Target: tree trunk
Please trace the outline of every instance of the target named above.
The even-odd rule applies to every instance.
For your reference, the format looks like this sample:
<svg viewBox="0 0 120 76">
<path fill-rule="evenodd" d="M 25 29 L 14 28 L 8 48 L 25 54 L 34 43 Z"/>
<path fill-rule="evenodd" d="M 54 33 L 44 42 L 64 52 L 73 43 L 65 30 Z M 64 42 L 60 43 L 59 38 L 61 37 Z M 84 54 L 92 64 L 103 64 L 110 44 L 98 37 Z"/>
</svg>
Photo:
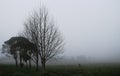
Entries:
<svg viewBox="0 0 120 76">
<path fill-rule="evenodd" d="M 29 59 L 29 67 L 31 70 L 31 59 Z"/>
<path fill-rule="evenodd" d="M 43 60 L 42 62 L 41 60 L 42 66 L 43 71 L 45 71 L 46 65 L 45 61 Z"/>
<path fill-rule="evenodd" d="M 15 61 L 16 67 L 18 67 L 18 62 L 16 58 Z"/>
<path fill-rule="evenodd" d="M 42 63 L 42 67 L 44 71 L 46 67 L 45 63 Z"/>
<path fill-rule="evenodd" d="M 28 68 L 28 64 L 26 60 L 26 68 Z"/>
<path fill-rule="evenodd" d="M 20 55 L 20 67 L 22 68 L 23 67 L 22 58 Z"/>
<path fill-rule="evenodd" d="M 37 52 L 36 61 L 36 69 L 38 72 L 39 68 L 39 63 L 38 65 L 39 61 L 38 54 Z"/>
<path fill-rule="evenodd" d="M 15 52 L 14 56 L 14 60 L 15 60 L 16 67 L 18 67 L 17 55 Z"/>
</svg>

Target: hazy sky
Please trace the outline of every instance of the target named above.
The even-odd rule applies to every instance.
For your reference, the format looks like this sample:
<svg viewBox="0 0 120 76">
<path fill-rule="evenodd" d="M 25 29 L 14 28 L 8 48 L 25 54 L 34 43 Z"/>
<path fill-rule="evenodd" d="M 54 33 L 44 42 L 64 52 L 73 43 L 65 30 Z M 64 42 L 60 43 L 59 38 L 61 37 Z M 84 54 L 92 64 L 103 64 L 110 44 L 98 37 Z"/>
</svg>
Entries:
<svg viewBox="0 0 120 76">
<path fill-rule="evenodd" d="M 56 23 L 63 35 L 65 39 L 65 43 L 66 43 L 64 55 L 70 55 L 74 56 L 77 55 L 82 55 L 90 57 L 102 58 L 107 59 L 107 58 L 114 59 L 120 59 L 120 0 L 0 0 L 0 46 L 2 45 L 4 41 L 9 39 L 10 37 L 15 36 L 23 29 L 23 24 L 26 19 L 30 14 L 32 12 L 40 7 L 40 4 L 42 4 L 46 6 L 47 7 L 50 14 L 54 19 Z"/>
</svg>

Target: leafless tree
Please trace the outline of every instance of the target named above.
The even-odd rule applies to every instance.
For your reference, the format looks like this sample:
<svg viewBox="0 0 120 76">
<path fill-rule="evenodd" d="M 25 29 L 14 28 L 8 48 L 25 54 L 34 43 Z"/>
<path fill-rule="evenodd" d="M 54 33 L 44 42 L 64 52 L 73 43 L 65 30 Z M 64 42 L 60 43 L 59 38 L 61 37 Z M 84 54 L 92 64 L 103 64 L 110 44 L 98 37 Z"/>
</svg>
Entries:
<svg viewBox="0 0 120 76">
<path fill-rule="evenodd" d="M 38 12 L 34 12 L 33 15 L 32 15 L 28 18 L 24 24 L 25 28 L 25 30 L 23 32 L 24 36 L 36 45 L 38 47 L 34 50 L 36 50 L 34 56 L 35 54 L 36 59 L 35 57 L 36 61 L 36 66 L 38 70 L 39 57 L 40 58 L 43 70 L 44 69 L 45 69 L 46 62 L 49 60 L 62 52 L 64 44 L 63 41 L 63 39 L 60 33 L 56 27 L 55 28 L 55 24 L 48 14 L 48 12 L 46 8 L 42 7 L 43 8 L 40 8 Z"/>
</svg>

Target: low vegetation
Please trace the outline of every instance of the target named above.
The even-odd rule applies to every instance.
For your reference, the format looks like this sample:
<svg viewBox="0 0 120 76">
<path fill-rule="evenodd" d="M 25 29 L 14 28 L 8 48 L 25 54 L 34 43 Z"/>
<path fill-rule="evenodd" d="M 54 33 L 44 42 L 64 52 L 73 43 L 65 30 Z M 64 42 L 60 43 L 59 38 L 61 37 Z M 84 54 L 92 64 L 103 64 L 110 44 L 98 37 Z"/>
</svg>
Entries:
<svg viewBox="0 0 120 76">
<path fill-rule="evenodd" d="M 0 76 L 120 76 L 120 65 L 113 66 L 115 65 L 105 66 L 106 65 L 102 66 L 79 66 L 81 67 L 77 66 L 59 66 L 61 65 L 57 66 L 47 66 L 46 71 L 43 72 L 41 68 L 39 71 L 35 71 L 35 67 L 32 67 L 31 71 L 30 69 L 29 71 L 26 67 L 22 68 L 16 68 L 15 65 L 5 65 L 1 64 L 0 67 Z"/>
</svg>

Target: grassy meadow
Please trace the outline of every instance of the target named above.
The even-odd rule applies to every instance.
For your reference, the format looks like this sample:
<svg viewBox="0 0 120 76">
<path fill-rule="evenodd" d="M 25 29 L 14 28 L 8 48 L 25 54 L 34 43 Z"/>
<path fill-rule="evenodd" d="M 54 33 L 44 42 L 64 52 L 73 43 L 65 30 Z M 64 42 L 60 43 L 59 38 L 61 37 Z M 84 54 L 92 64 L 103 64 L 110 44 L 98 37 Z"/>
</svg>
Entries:
<svg viewBox="0 0 120 76">
<path fill-rule="evenodd" d="M 25 68 L 16 68 L 15 65 L 7 64 L 0 64 L 0 76 L 120 76 L 120 65 L 101 65 L 103 66 L 99 65 L 96 66 L 92 65 L 84 66 L 86 65 L 82 66 L 79 66 L 81 67 L 75 65 L 63 66 L 64 65 L 51 66 L 47 66 L 46 70 L 44 73 L 41 68 L 40 70 L 39 68 L 39 71 L 37 71 L 36 72 L 35 67 L 32 67 L 30 71 L 29 69 L 24 67 Z"/>
</svg>

